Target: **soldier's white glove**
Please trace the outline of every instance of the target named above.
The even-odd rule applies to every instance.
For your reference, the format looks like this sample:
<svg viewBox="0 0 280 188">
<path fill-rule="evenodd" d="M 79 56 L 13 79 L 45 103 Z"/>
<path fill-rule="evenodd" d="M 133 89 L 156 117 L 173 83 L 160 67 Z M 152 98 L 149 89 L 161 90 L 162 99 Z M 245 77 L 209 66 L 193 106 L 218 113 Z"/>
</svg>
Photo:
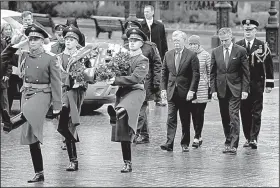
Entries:
<svg viewBox="0 0 280 188">
<path fill-rule="evenodd" d="M 248 95 L 248 93 L 246 92 L 242 92 L 241 100 L 243 100 L 247 99 Z"/>
</svg>

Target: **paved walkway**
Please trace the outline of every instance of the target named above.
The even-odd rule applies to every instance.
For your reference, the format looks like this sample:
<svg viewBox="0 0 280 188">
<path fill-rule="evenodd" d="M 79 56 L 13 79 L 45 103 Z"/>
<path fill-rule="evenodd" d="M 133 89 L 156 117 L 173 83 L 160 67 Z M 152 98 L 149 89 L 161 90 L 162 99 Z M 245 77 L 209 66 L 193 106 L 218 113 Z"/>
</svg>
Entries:
<svg viewBox="0 0 280 188">
<path fill-rule="evenodd" d="M 246 149 L 242 147 L 245 140 L 241 129 L 240 145 L 236 156 L 222 154 L 224 138 L 217 100 L 212 102 L 206 107 L 205 122 L 203 133 L 203 146 L 198 149 L 192 149 L 187 153 L 182 153 L 180 148 L 181 126 L 178 128 L 173 152 L 162 151 L 159 146 L 165 142 L 166 136 L 166 121 L 167 107 L 155 107 L 153 101 L 150 106 L 149 120 L 151 136 L 149 144 L 132 146 L 132 153 L 133 173 L 121 174 L 120 170 L 123 165 L 120 144 L 111 142 L 110 137 L 111 129 L 105 105 L 99 110 L 81 118 L 82 123 L 79 128 L 80 141 L 77 145 L 79 164 L 79 172 L 65 172 L 68 162 L 67 152 L 60 149 L 62 138 L 56 131 L 57 124 L 55 120 L 45 122 L 44 131 L 44 144 L 42 148 L 44 163 L 45 183 L 27 184 L 26 180 L 32 178 L 34 174 L 28 146 L 19 145 L 20 128 L 7 135 L 1 132 L 1 187 L 11 186 L 22 187 L 28 186 L 35 187 L 45 187 L 82 186 L 91 187 L 95 186 L 116 187 L 132 186 L 167 187 L 191 187 L 197 186 L 214 187 L 249 186 L 256 187 L 279 186 L 279 89 L 274 89 L 272 93 L 264 95 L 264 106 L 261 131 L 258 150 Z M 191 138 L 193 138 L 193 128 L 191 128 Z M 13 108 L 19 108 L 17 103 Z"/>
</svg>

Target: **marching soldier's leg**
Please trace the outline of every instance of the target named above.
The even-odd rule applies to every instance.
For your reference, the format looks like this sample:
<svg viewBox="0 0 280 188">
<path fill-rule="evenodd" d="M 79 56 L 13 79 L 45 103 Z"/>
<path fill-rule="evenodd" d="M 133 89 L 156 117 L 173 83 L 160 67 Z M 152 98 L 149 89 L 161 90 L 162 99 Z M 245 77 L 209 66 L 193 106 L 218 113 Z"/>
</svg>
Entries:
<svg viewBox="0 0 280 188">
<path fill-rule="evenodd" d="M 67 139 L 70 139 L 71 138 L 71 134 L 68 129 L 69 117 L 70 110 L 69 107 L 65 106 L 63 106 L 60 114 L 59 122 L 57 131 L 63 136 Z"/>
<path fill-rule="evenodd" d="M 38 182 L 40 181 L 44 181 L 43 164 L 43 160 L 40 146 L 39 142 L 37 142 L 29 145 L 34 169 L 35 173 L 35 175 L 33 179 L 29 180 L 28 179 L 28 183 Z"/>
<path fill-rule="evenodd" d="M 75 141 L 73 140 L 66 139 L 66 145 L 69 158 L 70 162 L 69 167 L 65 170 L 68 171 L 76 171 L 78 170 L 78 166 L 77 155 Z"/>
<path fill-rule="evenodd" d="M 131 143 L 128 141 L 122 141 L 121 144 L 122 151 L 124 163 L 125 163 L 121 171 L 121 173 L 125 173 L 133 171 L 132 170 L 131 155 Z"/>
<path fill-rule="evenodd" d="M 252 96 L 249 94 L 248 98 L 244 100 L 241 100 L 241 105 L 240 109 L 242 125 L 245 138 L 246 138 L 246 142 L 244 143 L 243 147 L 249 147 L 250 138 L 250 134 L 252 123 Z"/>
<path fill-rule="evenodd" d="M 252 109 L 252 126 L 250 134 L 251 139 L 250 141 L 250 145 L 252 149 L 257 149 L 258 136 L 260 131 L 261 125 L 261 115 L 263 107 L 263 94 L 258 94 L 258 95 L 254 97 Z"/>
</svg>

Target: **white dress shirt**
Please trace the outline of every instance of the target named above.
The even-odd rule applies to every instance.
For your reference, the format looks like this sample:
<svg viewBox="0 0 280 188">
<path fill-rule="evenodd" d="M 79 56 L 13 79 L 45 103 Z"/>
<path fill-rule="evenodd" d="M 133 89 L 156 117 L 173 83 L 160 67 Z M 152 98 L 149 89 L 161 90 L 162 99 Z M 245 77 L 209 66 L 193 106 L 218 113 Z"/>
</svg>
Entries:
<svg viewBox="0 0 280 188">
<path fill-rule="evenodd" d="M 149 40 L 151 41 L 151 26 L 153 23 L 153 18 L 150 20 L 148 20 L 146 19 L 147 24 L 149 28 L 150 32 Z"/>
</svg>

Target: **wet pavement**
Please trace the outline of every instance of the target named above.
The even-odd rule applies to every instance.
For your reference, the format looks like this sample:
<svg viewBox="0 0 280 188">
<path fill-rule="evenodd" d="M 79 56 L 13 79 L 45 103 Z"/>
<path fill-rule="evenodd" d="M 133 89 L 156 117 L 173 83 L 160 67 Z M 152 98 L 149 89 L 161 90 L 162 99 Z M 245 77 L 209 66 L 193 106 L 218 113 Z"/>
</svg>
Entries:
<svg viewBox="0 0 280 188">
<path fill-rule="evenodd" d="M 109 124 L 109 117 L 106 112 L 107 104 L 97 111 L 81 117 L 81 124 L 78 129 L 80 138 L 77 148 L 79 164 L 79 170 L 75 172 L 64 171 L 68 165 L 68 158 L 67 151 L 61 150 L 62 138 L 56 130 L 57 126 L 57 120 L 46 120 L 44 128 L 44 142 L 42 149 L 44 164 L 45 181 L 41 183 L 29 184 L 26 181 L 34 176 L 32 164 L 28 146 L 19 145 L 20 128 L 8 134 L 1 133 L 1 187 L 24 187 L 28 186 L 35 187 L 45 186 L 66 187 L 80 186 L 91 187 L 97 186 L 112 187 L 138 186 L 172 187 L 189 187 L 202 186 L 229 187 L 233 186 L 258 187 L 279 187 L 279 89 L 275 89 L 269 94 L 264 93 L 264 107 L 258 149 L 254 150 L 242 147 L 245 141 L 241 127 L 240 132 L 240 138 L 239 147 L 235 156 L 222 154 L 224 138 L 217 100 L 208 104 L 205 114 L 205 122 L 202 134 L 203 140 L 202 147 L 197 149 L 191 148 L 189 153 L 182 153 L 180 145 L 181 125 L 178 126 L 173 152 L 162 151 L 159 146 L 166 141 L 166 123 L 167 107 L 156 107 L 152 101 L 149 108 L 150 144 L 132 145 L 132 156 L 133 172 L 126 174 L 119 173 L 123 164 L 120 143 L 115 143 L 110 141 L 111 128 Z M 12 109 L 18 109 L 18 102 L 16 102 Z M 193 138 L 193 129 L 191 125 L 191 138 Z"/>
</svg>

